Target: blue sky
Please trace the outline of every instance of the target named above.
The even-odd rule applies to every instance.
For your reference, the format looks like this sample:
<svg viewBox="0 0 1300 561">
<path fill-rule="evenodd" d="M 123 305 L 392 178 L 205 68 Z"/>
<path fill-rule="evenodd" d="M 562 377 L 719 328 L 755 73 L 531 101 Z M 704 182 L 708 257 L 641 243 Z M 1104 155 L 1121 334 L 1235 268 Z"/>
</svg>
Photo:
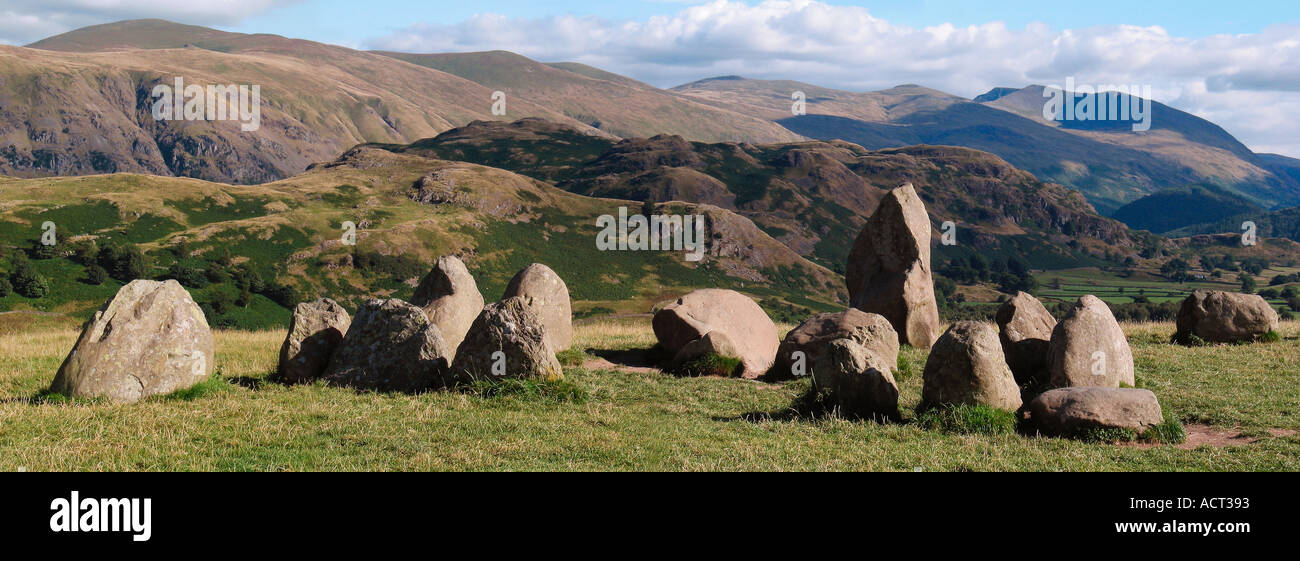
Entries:
<svg viewBox="0 0 1300 561">
<path fill-rule="evenodd" d="M 712 76 L 735 74 L 764 79 L 788 79 L 861 92 L 912 82 L 970 98 L 998 86 L 1058 85 L 1068 78 L 1080 84 L 1148 84 L 1157 100 L 1218 123 L 1255 150 L 1300 157 L 1300 37 L 1300 1 L 1094 0 L 1088 2 L 931 0 L 913 1 L 843 0 L 578 1 L 464 0 L 449 2 L 393 0 L 0 0 L 0 44 L 20 45 L 82 26 L 136 18 L 158 18 L 246 33 L 271 33 L 358 48 L 422 52 L 510 50 L 541 61 L 578 61 L 665 88 Z"/>
</svg>

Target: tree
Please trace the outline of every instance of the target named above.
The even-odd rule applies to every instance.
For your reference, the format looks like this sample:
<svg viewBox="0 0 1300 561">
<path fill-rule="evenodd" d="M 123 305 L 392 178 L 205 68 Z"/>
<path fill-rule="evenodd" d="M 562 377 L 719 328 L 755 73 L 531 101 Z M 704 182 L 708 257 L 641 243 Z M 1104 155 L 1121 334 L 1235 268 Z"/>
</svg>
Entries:
<svg viewBox="0 0 1300 561">
<path fill-rule="evenodd" d="M 99 253 L 98 262 L 112 277 L 123 282 L 128 282 L 133 280 L 147 278 L 148 267 L 147 260 L 142 252 L 132 243 L 121 243 L 104 247 Z"/>
<path fill-rule="evenodd" d="M 1191 266 L 1188 262 L 1180 258 L 1174 258 L 1162 265 L 1160 270 L 1163 275 L 1180 283 L 1184 282 L 1188 277 Z"/>
<path fill-rule="evenodd" d="M 87 269 L 86 283 L 95 286 L 101 285 L 108 279 L 108 272 L 102 267 L 97 264 L 92 264 Z"/>
<path fill-rule="evenodd" d="M 1241 283 L 1242 292 L 1248 294 L 1254 293 L 1257 287 L 1257 284 L 1254 277 L 1245 272 L 1239 273 L 1238 279 Z"/>
<path fill-rule="evenodd" d="M 13 292 L 13 287 L 9 280 L 7 276 L 0 275 L 0 298 L 6 297 Z"/>
<path fill-rule="evenodd" d="M 10 278 L 15 292 L 25 297 L 34 299 L 44 297 L 49 291 L 49 287 L 48 282 L 45 278 L 33 271 L 27 263 L 23 262 L 20 266 L 15 269 Z"/>
</svg>

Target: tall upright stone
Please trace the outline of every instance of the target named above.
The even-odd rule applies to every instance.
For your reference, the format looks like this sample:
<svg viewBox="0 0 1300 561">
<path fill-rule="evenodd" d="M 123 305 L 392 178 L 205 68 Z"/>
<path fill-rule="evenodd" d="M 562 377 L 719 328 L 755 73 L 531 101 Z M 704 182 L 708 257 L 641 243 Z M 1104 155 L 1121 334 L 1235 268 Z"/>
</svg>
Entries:
<svg viewBox="0 0 1300 561">
<path fill-rule="evenodd" d="M 561 277 L 546 265 L 534 263 L 519 271 L 509 283 L 502 298 L 504 300 L 514 297 L 521 297 L 537 310 L 542 320 L 548 342 L 553 350 L 557 352 L 567 349 L 571 346 L 573 333 L 572 322 L 572 306 L 567 286 Z"/>
<path fill-rule="evenodd" d="M 448 348 L 453 356 L 471 326 L 482 310 L 485 303 L 474 278 L 460 259 L 454 256 L 444 256 L 438 259 L 434 267 L 421 281 L 414 293 L 411 303 L 422 308 L 431 322 L 437 325 Z"/>
<path fill-rule="evenodd" d="M 1018 383 L 1047 382 L 1047 358 L 1051 335 L 1057 321 L 1036 297 L 1024 292 L 1017 292 L 1014 296 L 1000 306 L 996 313 L 996 321 L 999 327 L 999 338 L 1006 360 Z"/>
<path fill-rule="evenodd" d="M 900 342 L 919 348 L 929 348 L 939 336 L 939 317 L 932 276 L 930 243 L 931 225 L 926 209 L 910 182 L 887 193 L 856 239 L 847 263 L 846 281 L 852 307 L 867 312 L 880 314 L 889 320 L 899 335 Z"/>
<path fill-rule="evenodd" d="M 214 339 L 203 312 L 183 287 L 175 281 L 135 280 L 122 287 L 113 298 L 86 323 L 81 335 L 61 366 L 50 388 L 54 392 L 73 397 L 102 398 L 114 403 L 132 403 L 149 396 L 166 394 L 189 387 L 208 378 L 214 370 Z"/>
<path fill-rule="evenodd" d="M 1077 387 L 1094 386 L 1115 387 L 1136 385 L 1133 356 L 1125 335 L 1106 303 L 1093 295 L 1082 296 L 1067 315 L 1054 329 L 1049 343 L 1048 364 L 1050 383 L 1053 387 Z"/>
</svg>

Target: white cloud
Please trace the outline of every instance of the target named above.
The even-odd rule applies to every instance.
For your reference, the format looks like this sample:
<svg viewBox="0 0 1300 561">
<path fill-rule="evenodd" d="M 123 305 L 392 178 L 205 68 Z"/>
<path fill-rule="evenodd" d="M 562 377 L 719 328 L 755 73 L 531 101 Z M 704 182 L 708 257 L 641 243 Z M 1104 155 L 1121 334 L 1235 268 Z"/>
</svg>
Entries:
<svg viewBox="0 0 1300 561">
<path fill-rule="evenodd" d="M 6 0 L 0 10 L 0 43 L 20 45 L 85 26 L 129 19 L 156 18 L 201 25 L 234 25 L 249 17 L 264 13 L 277 6 L 295 3 L 302 0 Z"/>
<path fill-rule="evenodd" d="M 505 49 L 544 61 L 577 61 L 667 87 L 714 75 L 737 74 L 754 78 L 791 79 L 851 90 L 881 89 L 902 83 L 917 83 L 971 98 L 993 87 L 1062 83 L 1069 75 L 1082 84 L 1151 84 L 1156 99 L 1218 123 L 1251 147 L 1300 157 L 1300 140 L 1293 117 L 1300 108 L 1300 24 L 1276 25 L 1259 33 L 1191 38 L 1172 36 L 1164 28 L 1122 25 L 1056 30 L 1040 23 L 1013 30 L 998 22 L 962 27 L 944 24 L 921 28 L 892 24 L 858 7 L 834 6 L 811 0 L 769 0 L 757 5 L 720 0 L 641 21 L 613 21 L 590 17 L 561 16 L 533 19 L 481 14 L 456 24 L 418 24 L 371 42 L 369 47 L 414 52 L 436 52 Z"/>
</svg>

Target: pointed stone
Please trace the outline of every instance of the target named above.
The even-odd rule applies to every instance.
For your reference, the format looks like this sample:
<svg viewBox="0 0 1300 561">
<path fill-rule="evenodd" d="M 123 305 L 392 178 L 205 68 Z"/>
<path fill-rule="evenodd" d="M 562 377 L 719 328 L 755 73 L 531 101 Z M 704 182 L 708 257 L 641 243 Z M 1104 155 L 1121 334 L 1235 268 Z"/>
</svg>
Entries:
<svg viewBox="0 0 1300 561">
<path fill-rule="evenodd" d="M 502 300 L 514 297 L 522 297 L 538 310 L 551 348 L 557 352 L 567 349 L 572 345 L 572 306 L 567 286 L 561 277 L 546 265 L 534 263 L 519 271 L 507 286 Z"/>
<path fill-rule="evenodd" d="M 433 269 L 421 280 L 414 293 L 411 303 L 422 308 L 430 321 L 438 327 L 452 355 L 449 360 L 454 359 L 454 354 L 474 321 L 483 309 L 485 303 L 474 278 L 460 259 L 454 256 L 444 256 L 438 259 Z"/>
<path fill-rule="evenodd" d="M 880 314 L 889 320 L 899 335 L 900 342 L 919 348 L 929 348 L 939 335 L 939 319 L 931 269 L 930 220 L 924 205 L 910 183 L 886 193 L 875 213 L 871 216 L 857 238 L 848 258 L 846 281 L 852 307 L 867 312 Z"/>
</svg>

